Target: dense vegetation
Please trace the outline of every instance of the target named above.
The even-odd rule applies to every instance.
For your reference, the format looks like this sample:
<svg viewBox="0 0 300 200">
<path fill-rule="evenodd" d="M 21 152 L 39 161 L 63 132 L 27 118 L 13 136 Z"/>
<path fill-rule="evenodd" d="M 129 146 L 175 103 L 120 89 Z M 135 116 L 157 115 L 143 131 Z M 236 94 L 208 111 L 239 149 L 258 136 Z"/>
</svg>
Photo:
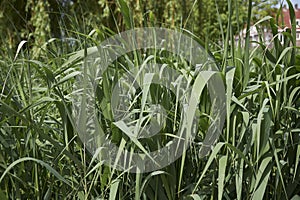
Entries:
<svg viewBox="0 0 300 200">
<path fill-rule="evenodd" d="M 0 9 L 1 34 L 0 77 L 0 199 L 180 199 L 300 199 L 300 92 L 300 62 L 299 47 L 296 47 L 296 23 L 292 4 L 287 1 L 291 11 L 292 29 L 284 33 L 284 44 L 278 40 L 278 22 L 280 11 L 277 16 L 263 17 L 266 13 L 273 14 L 272 2 L 267 10 L 261 10 L 259 1 L 244 0 L 200 1 L 162 1 L 167 3 L 165 7 L 157 1 L 86 1 L 64 1 L 60 4 L 56 0 L 41 1 L 29 0 L 25 1 L 3 0 Z M 175 162 L 165 168 L 149 173 L 133 173 L 118 171 L 100 163 L 87 150 L 79 137 L 70 114 L 72 110 L 71 94 L 76 76 L 88 53 L 87 49 L 100 44 L 105 38 L 124 30 L 144 26 L 161 26 L 176 29 L 194 38 L 206 47 L 214 58 L 218 66 L 226 88 L 226 121 L 220 137 L 208 155 L 203 158 L 198 155 L 202 139 L 208 126 L 211 102 L 205 89 L 201 97 L 199 131 L 189 150 Z M 142 58 L 142 53 L 137 50 L 135 59 L 120 59 L 111 66 L 99 84 L 99 117 L 106 132 L 118 144 L 123 137 L 128 143 L 132 142 L 113 124 L 109 101 L 117 78 L 130 67 L 150 62 L 152 57 L 165 57 L 157 62 L 165 63 L 185 76 L 195 79 L 191 74 L 192 68 L 185 62 L 177 60 L 169 54 L 158 54 L 149 50 Z M 255 48 L 251 48 L 249 32 L 244 40 L 235 41 L 234 37 L 239 30 L 254 23 L 269 27 L 273 34 L 272 45 L 267 46 L 262 39 Z M 170 92 L 156 87 L 160 103 L 167 108 L 172 108 L 176 101 Z M 169 128 L 176 124 L 178 119 L 171 112 L 162 134 L 169 133 Z"/>
</svg>

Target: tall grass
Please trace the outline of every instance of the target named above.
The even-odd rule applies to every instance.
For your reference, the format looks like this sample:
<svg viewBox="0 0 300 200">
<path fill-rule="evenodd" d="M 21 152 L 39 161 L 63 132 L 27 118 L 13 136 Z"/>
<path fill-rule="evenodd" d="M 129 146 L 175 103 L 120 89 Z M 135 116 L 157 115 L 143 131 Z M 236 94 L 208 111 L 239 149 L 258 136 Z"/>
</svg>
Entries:
<svg viewBox="0 0 300 200">
<path fill-rule="evenodd" d="M 226 88 L 226 124 L 219 139 L 208 156 L 202 158 L 199 154 L 203 137 L 209 123 L 210 101 L 205 89 L 198 108 L 202 114 L 199 123 L 200 129 L 190 148 L 175 162 L 160 170 L 149 173 L 132 173 L 114 170 L 100 162 L 87 151 L 79 137 L 71 117 L 73 85 L 79 69 L 88 53 L 88 49 L 112 34 L 109 29 L 96 29 L 87 33 L 72 32 L 71 40 L 51 39 L 41 48 L 45 55 L 35 60 L 22 41 L 15 55 L 1 57 L 0 92 L 0 199 L 167 199 L 299 199 L 300 189 L 300 64 L 299 47 L 295 47 L 295 25 L 290 32 L 284 33 L 285 41 L 283 45 L 279 42 L 276 20 L 267 18 L 273 33 L 273 48 L 268 48 L 262 40 L 257 48 L 250 48 L 250 37 L 247 33 L 245 49 L 240 42 L 235 45 L 229 17 L 227 34 L 223 38 L 224 48 L 211 51 L 219 65 Z M 148 51 L 145 58 L 138 52 L 134 55 L 128 55 L 131 59 L 120 59 L 108 70 L 99 85 L 99 107 L 102 126 L 115 142 L 121 144 L 122 138 L 128 143 L 132 142 L 112 122 L 111 112 L 108 103 L 117 80 L 130 66 L 136 66 L 149 60 L 152 55 L 155 59 L 164 55 L 165 59 L 155 62 L 163 62 L 192 79 L 191 70 L 185 63 L 167 54 L 158 55 L 155 51 Z M 171 93 L 155 87 L 151 91 L 154 99 L 164 93 L 164 99 L 156 98 L 167 108 L 174 108 L 174 98 Z M 124 0 L 119 2 L 127 28 L 132 28 L 133 24 L 130 10 Z M 170 112 L 164 132 L 169 133 L 176 124 L 176 114 Z M 248 14 L 248 31 L 251 20 L 252 4 L 250 0 Z M 230 10 L 235 2 L 229 0 L 228 5 Z M 292 22 L 295 23 L 293 11 L 291 12 Z M 135 109 L 139 112 L 138 100 Z M 136 99 L 140 100 L 140 95 L 136 94 Z M 288 1 L 291 11 L 293 5 Z M 237 12 L 232 9 L 232 15 Z"/>
</svg>

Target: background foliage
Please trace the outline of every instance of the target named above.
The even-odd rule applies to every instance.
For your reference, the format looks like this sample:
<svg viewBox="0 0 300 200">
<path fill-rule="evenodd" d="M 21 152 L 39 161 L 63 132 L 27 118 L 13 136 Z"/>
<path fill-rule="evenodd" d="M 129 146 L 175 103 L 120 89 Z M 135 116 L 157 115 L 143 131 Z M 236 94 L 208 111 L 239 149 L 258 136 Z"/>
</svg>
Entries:
<svg viewBox="0 0 300 200">
<path fill-rule="evenodd" d="M 46 42 L 47 39 L 54 37 L 59 38 L 63 38 L 75 31 L 88 34 L 91 29 L 104 26 L 114 31 L 121 31 L 125 29 L 120 8 L 118 1 L 112 0 L 89 0 L 85 1 L 79 0 L 65 0 L 61 1 L 53 0 L 26 0 L 22 1 L 12 0 L 1 0 L 0 17 L 1 28 L 0 32 L 3 38 L 1 41 L 8 43 L 10 48 L 15 48 L 21 39 L 29 40 L 34 46 L 38 46 Z M 233 0 L 229 5 L 227 0 L 208 0 L 188 1 L 184 0 L 180 1 L 170 0 L 151 1 L 139 0 L 131 0 L 127 2 L 134 19 L 134 27 L 151 26 L 162 26 L 172 28 L 185 28 L 197 35 L 204 41 L 218 42 L 227 32 L 227 25 L 229 14 L 231 15 L 231 24 L 234 34 L 243 29 L 247 19 L 247 0 Z M 263 17 L 274 13 L 274 7 L 278 2 L 277 0 L 267 1 L 252 0 L 254 6 L 253 13 L 253 20 L 257 21 Z"/>
</svg>

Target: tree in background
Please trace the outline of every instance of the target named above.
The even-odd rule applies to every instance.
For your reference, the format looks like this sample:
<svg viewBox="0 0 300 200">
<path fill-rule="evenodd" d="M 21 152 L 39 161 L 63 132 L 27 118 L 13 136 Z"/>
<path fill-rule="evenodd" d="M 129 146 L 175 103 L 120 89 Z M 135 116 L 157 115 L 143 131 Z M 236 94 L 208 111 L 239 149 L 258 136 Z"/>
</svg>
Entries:
<svg viewBox="0 0 300 200">
<path fill-rule="evenodd" d="M 27 0 L 27 3 L 25 9 L 26 13 L 30 13 L 31 17 L 29 21 L 28 22 L 29 26 L 32 27 L 33 31 L 28 34 L 28 38 L 33 38 L 33 51 L 34 57 L 38 57 L 40 53 L 41 49 L 40 47 L 44 44 L 45 44 L 51 33 L 50 24 L 49 9 L 50 5 L 49 5 L 48 1 L 31 0 Z"/>
</svg>

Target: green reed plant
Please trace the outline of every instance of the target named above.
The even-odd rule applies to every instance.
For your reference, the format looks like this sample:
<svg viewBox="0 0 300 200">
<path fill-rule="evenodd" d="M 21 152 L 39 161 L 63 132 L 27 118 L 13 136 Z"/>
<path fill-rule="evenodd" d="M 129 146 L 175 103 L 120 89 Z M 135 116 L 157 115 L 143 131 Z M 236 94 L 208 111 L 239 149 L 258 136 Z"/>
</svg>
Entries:
<svg viewBox="0 0 300 200">
<path fill-rule="evenodd" d="M 203 91 L 199 108 L 202 113 L 200 120 L 200 130 L 188 151 L 174 163 L 160 170 L 149 173 L 135 174 L 113 170 L 97 160 L 97 155 L 92 155 L 86 150 L 77 133 L 74 122 L 71 117 L 72 109 L 71 102 L 74 80 L 79 74 L 79 69 L 90 50 L 106 37 L 112 36 L 112 31 L 106 28 L 83 32 L 64 30 L 71 36 L 66 40 L 51 38 L 41 49 L 45 53 L 43 57 L 33 58 L 26 43 L 21 43 L 15 55 L 1 57 L 0 92 L 0 199 L 169 199 L 299 199 L 300 173 L 299 161 L 300 155 L 300 63 L 299 48 L 295 46 L 295 16 L 291 2 L 287 0 L 291 13 L 292 29 L 284 34 L 285 42 L 281 44 L 278 38 L 278 26 L 276 20 L 270 17 L 263 20 L 269 22 L 273 34 L 272 47 L 267 47 L 262 40 L 257 48 L 250 48 L 249 30 L 251 21 L 252 1 L 248 1 L 248 31 L 244 49 L 240 40 L 236 45 L 230 21 L 237 12 L 232 5 L 236 4 L 237 0 L 228 0 L 228 8 L 230 12 L 222 48 L 211 51 L 219 65 L 226 89 L 226 122 L 220 138 L 208 156 L 202 158 L 199 154 L 202 140 L 206 130 L 210 112 L 210 102 L 207 87 Z M 193 70 L 187 63 L 164 52 L 149 51 L 145 52 L 136 51 L 118 60 L 106 72 L 97 89 L 98 107 L 100 111 L 101 125 L 115 143 L 122 145 L 134 143 L 113 123 L 112 112 L 109 104 L 113 89 L 118 79 L 132 66 L 153 63 L 166 63 L 185 76 L 195 79 L 192 75 Z M 178 100 L 169 92 L 153 84 L 149 90 L 150 96 L 170 110 L 162 139 L 171 139 L 172 128 L 177 124 L 176 104 Z M 119 4 L 127 29 L 133 28 L 133 18 L 130 9 L 125 2 L 120 0 Z M 139 112 L 142 105 L 141 94 L 136 93 L 131 104 Z M 184 34 L 189 34 L 188 30 L 184 30 Z M 136 121 L 141 115 L 136 115 Z M 158 94 L 164 98 L 157 98 Z M 151 140 L 144 143 L 151 144 Z"/>
</svg>

